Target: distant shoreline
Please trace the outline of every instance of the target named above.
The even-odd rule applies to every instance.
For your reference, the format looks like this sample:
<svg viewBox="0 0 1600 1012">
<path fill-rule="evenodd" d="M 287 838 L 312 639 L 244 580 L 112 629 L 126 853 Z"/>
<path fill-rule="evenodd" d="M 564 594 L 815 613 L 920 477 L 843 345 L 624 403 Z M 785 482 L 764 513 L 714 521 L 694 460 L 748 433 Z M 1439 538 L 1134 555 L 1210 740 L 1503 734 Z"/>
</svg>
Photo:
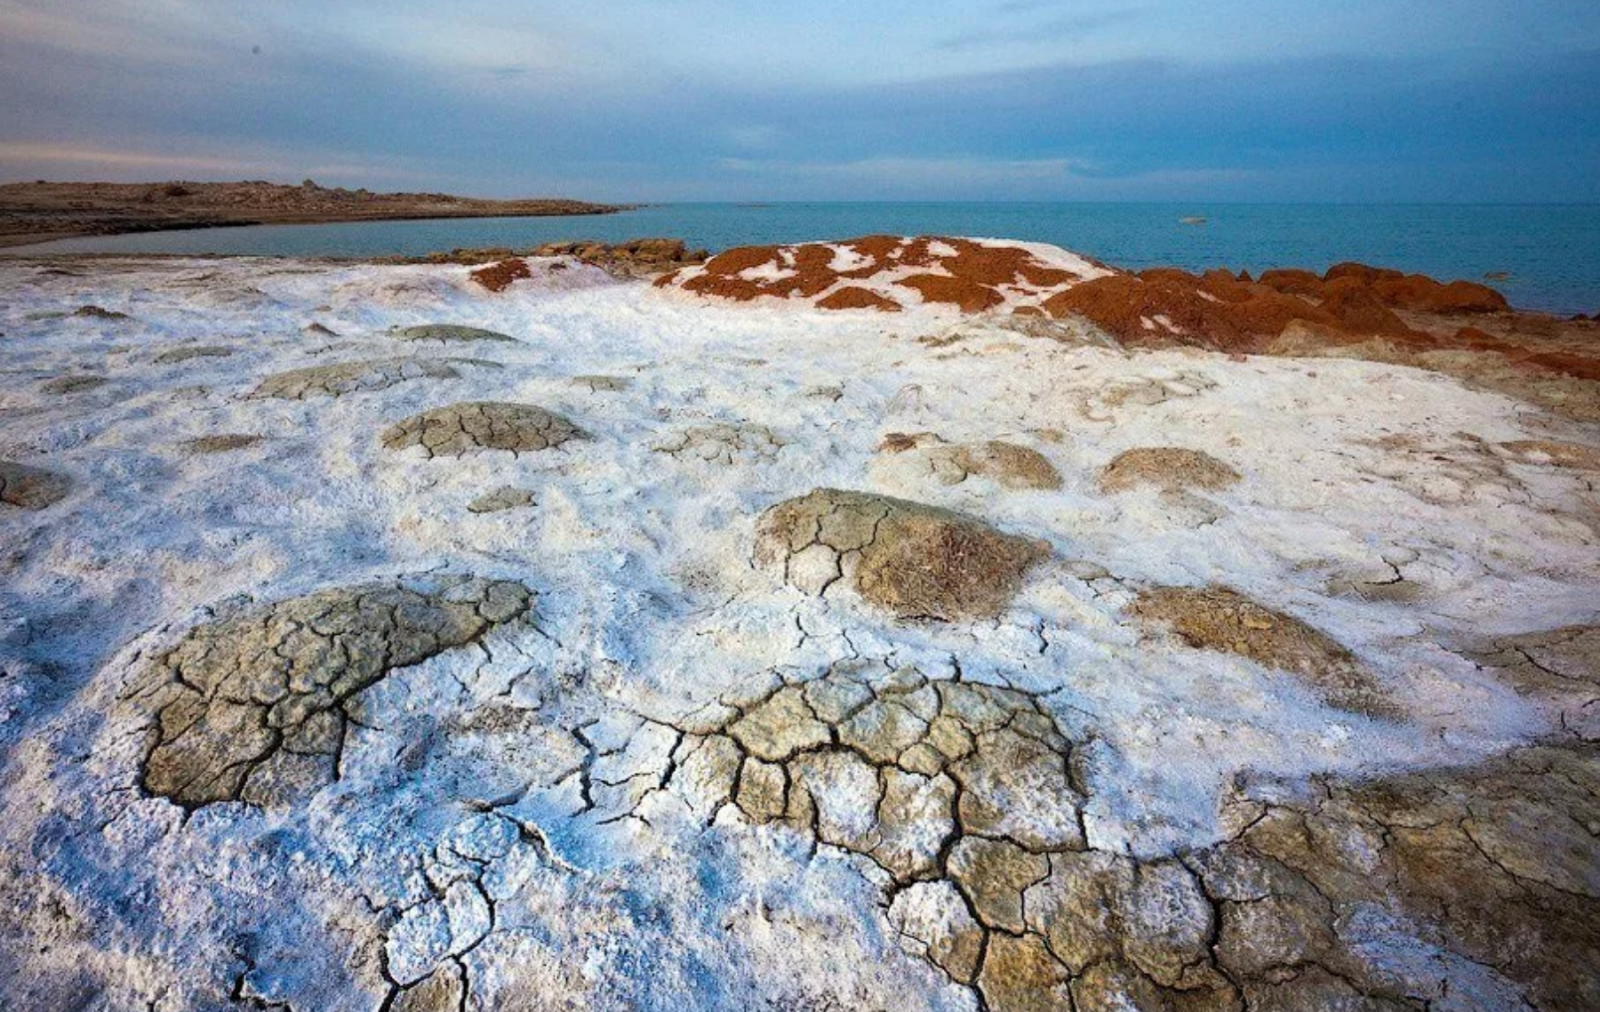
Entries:
<svg viewBox="0 0 1600 1012">
<path fill-rule="evenodd" d="M 256 181 L 229 183 L 200 183 L 181 181 L 130 184 L 37 182 L 0 185 L 0 248 L 12 248 L 65 239 L 165 231 L 286 224 L 326 224 L 371 221 L 403 221 L 467 218 L 605 215 L 638 207 L 552 198 L 494 200 L 435 193 L 385 193 L 322 187 L 309 180 L 298 186 Z"/>
</svg>

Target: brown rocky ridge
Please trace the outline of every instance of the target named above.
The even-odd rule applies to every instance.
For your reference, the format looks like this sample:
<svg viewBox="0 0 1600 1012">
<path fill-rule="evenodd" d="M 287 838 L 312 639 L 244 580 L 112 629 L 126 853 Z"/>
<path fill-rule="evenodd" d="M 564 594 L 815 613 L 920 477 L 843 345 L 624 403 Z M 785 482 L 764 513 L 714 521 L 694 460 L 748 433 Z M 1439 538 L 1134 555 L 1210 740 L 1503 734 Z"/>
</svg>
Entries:
<svg viewBox="0 0 1600 1012">
<path fill-rule="evenodd" d="M 377 193 L 362 189 L 326 188 L 308 180 L 297 186 L 260 181 L 133 183 L 32 182 L 0 185 L 0 247 L 78 236 L 259 224 L 340 222 L 344 221 L 603 214 L 628 209 L 624 206 L 549 198 L 502 200 L 462 197 L 439 193 Z"/>
</svg>

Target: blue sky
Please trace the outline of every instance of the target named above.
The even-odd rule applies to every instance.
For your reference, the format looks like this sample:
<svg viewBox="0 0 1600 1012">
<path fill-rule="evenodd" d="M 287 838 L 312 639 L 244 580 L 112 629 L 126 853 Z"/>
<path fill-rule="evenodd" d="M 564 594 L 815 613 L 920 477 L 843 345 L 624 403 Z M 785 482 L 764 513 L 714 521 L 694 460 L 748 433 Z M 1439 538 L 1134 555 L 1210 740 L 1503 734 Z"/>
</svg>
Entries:
<svg viewBox="0 0 1600 1012">
<path fill-rule="evenodd" d="M 325 185 L 627 200 L 971 199 L 1600 201 L 1600 2 L 1593 0 L 939 0 L 765 4 L 748 0 L 616 0 L 603 4 L 463 0 L 0 0 L 0 179 L 315 178 Z"/>
</svg>

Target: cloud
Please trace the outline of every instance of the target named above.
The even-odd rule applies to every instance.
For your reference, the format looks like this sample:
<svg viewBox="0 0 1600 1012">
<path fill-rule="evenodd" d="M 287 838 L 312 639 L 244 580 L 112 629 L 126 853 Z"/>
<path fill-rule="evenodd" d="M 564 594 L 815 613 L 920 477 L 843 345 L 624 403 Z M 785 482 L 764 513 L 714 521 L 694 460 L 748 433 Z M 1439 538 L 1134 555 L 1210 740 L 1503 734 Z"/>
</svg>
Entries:
<svg viewBox="0 0 1600 1012">
<path fill-rule="evenodd" d="M 1298 56 L 1259 61 L 1207 52 L 1203 63 L 1171 56 L 1067 61 L 1000 70 L 980 46 L 960 60 L 928 55 L 937 32 L 909 24 L 922 55 L 906 61 L 908 39 L 891 35 L 873 43 L 909 67 L 905 80 L 852 80 L 678 68 L 665 48 L 606 52 L 602 21 L 569 11 L 573 24 L 513 13 L 502 19 L 506 43 L 474 53 L 488 19 L 435 45 L 428 35 L 439 17 L 479 15 L 489 0 L 456 4 L 393 0 L 389 20 L 357 25 L 370 3 L 321 14 L 306 0 L 254 6 L 231 0 L 139 0 L 160 14 L 137 19 L 134 0 L 53 0 L 52 5 L 0 3 L 0 139 L 13 146 L 0 163 L 4 176 L 243 174 L 356 186 L 389 182 L 503 196 L 559 192 L 598 199 L 1016 198 L 1021 199 L 1600 199 L 1600 53 L 1545 51 L 1518 61 L 1490 49 L 1440 56 Z M 1035 3 L 1017 15 L 1049 23 L 1082 8 Z M 520 49 L 523 39 L 570 47 L 548 70 L 549 49 Z M 1157 0 L 1089 16 L 1126 17 L 1157 10 Z M 20 9 L 51 15 L 24 21 L 22 38 L 5 34 Z M 132 21 L 125 53 L 106 41 Z M 207 21 L 195 12 L 216 8 L 237 16 Z M 67 30 L 73 18 L 88 25 L 81 36 Z M 639 0 L 617 0 L 632 15 Z"/>
<path fill-rule="evenodd" d="M 1112 171 L 1085 158 L 1067 157 L 1031 158 L 996 158 L 977 155 L 949 157 L 903 157 L 886 155 L 843 161 L 792 161 L 768 159 L 723 158 L 715 166 L 721 171 L 764 180 L 770 186 L 795 185 L 794 192 L 802 195 L 818 189 L 825 193 L 847 192 L 860 199 L 1095 199 L 1115 196 L 1143 188 L 1157 187 L 1170 190 L 1203 186 L 1237 186 L 1258 180 L 1259 173 L 1246 169 L 1213 167 L 1135 172 Z"/>
<path fill-rule="evenodd" d="M 1037 45 L 1079 40 L 1115 27 L 1147 17 L 1147 8 L 1135 7 L 1060 17 L 1034 23 L 996 24 L 992 21 L 989 26 L 945 37 L 934 44 L 934 50 L 958 51 L 1020 44 Z M 1024 13 L 1051 6 L 1038 3 L 1009 3 L 1000 5 L 1011 13 Z"/>
<path fill-rule="evenodd" d="M 90 174 L 104 181 L 141 181 L 176 178 L 230 180 L 265 177 L 291 181 L 306 177 L 370 180 L 391 182 L 426 181 L 431 174 L 384 159 L 351 160 L 335 152 L 305 152 L 258 150 L 232 155 L 184 154 L 182 148 L 194 149 L 194 140 L 175 138 L 168 150 L 115 148 L 89 143 L 45 141 L 0 141 L 0 173 L 15 178 L 41 178 L 56 174 L 81 175 L 87 167 Z"/>
</svg>

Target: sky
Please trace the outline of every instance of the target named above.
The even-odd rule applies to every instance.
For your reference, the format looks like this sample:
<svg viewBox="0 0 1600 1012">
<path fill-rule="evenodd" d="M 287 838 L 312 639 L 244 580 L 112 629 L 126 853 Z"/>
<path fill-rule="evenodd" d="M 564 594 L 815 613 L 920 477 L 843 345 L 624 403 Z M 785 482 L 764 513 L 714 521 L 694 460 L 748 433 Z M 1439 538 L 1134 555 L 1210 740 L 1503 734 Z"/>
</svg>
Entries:
<svg viewBox="0 0 1600 1012">
<path fill-rule="evenodd" d="M 466 0 L 0 0 L 0 180 L 264 179 L 491 196 L 565 196 L 601 200 L 1091 200 L 1600 202 L 1600 0 L 813 0 L 613 0 L 599 4 Z"/>
</svg>

